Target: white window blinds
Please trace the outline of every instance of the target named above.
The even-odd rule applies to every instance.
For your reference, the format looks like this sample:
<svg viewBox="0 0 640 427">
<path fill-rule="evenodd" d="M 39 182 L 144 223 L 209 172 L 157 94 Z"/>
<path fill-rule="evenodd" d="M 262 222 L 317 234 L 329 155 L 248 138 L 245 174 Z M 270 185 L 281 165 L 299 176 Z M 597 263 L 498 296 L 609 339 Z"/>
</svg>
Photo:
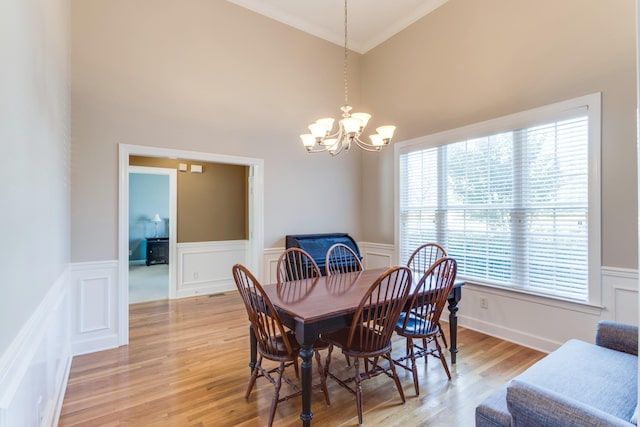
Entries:
<svg viewBox="0 0 640 427">
<path fill-rule="evenodd" d="M 448 143 L 434 147 L 411 146 L 401 149 L 398 157 L 400 262 L 405 263 L 414 249 L 425 242 L 438 242 L 458 261 L 458 275 L 470 281 L 517 288 L 530 292 L 549 295 L 571 300 L 588 301 L 589 263 L 589 117 L 586 107 L 559 114 L 557 118 L 510 130 Z"/>
</svg>

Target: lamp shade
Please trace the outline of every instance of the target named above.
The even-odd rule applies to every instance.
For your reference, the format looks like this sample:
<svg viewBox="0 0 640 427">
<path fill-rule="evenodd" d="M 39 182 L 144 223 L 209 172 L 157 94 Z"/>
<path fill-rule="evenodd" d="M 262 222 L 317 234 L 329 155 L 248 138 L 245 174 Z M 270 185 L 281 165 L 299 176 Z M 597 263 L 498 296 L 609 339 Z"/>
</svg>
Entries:
<svg viewBox="0 0 640 427">
<path fill-rule="evenodd" d="M 162 219 L 160 218 L 158 213 L 156 213 L 152 220 L 152 222 L 162 222 Z"/>
</svg>

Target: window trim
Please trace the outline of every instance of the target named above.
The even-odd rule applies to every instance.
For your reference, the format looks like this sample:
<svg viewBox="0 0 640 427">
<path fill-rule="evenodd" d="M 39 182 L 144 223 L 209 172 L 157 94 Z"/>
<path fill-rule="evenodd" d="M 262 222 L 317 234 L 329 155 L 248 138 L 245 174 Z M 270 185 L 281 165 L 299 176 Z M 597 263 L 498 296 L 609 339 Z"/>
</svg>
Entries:
<svg viewBox="0 0 640 427">
<path fill-rule="evenodd" d="M 586 107 L 589 121 L 588 128 L 589 135 L 588 150 L 589 161 L 588 174 L 588 207 L 589 211 L 588 232 L 588 299 L 587 304 L 600 307 L 602 299 L 600 270 L 601 266 L 601 103 L 601 92 L 587 95 L 543 106 L 497 118 L 404 141 L 394 143 L 394 243 L 397 250 L 400 246 L 400 155 L 408 152 L 436 147 L 462 140 L 481 137 L 516 128 L 524 128 L 540 122 L 561 118 L 563 113 Z M 561 297 L 534 293 L 536 296 L 565 301 L 572 301 Z M 517 288 L 499 286 L 500 289 L 516 292 L 521 291 Z M 399 253 L 396 253 L 396 262 L 399 262 Z M 473 284 L 482 285 L 482 283 L 474 280 Z M 492 284 L 486 286 L 497 287 Z"/>
</svg>

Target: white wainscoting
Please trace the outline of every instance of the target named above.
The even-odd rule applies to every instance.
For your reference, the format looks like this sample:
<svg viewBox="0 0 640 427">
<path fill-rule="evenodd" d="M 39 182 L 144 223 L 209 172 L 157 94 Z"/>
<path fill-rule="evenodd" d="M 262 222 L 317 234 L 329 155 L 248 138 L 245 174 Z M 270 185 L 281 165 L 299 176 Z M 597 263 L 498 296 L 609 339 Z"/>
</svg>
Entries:
<svg viewBox="0 0 640 427">
<path fill-rule="evenodd" d="M 458 314 L 459 325 L 546 352 L 552 351 L 571 337 L 593 342 L 596 324 L 601 318 L 638 324 L 638 274 L 636 270 L 603 267 L 601 271 L 602 293 L 602 306 L 598 307 L 554 300 L 487 286 L 468 284 L 464 286 Z M 76 264 L 72 266 L 71 289 L 71 334 L 74 354 L 82 354 L 118 346 L 116 309 L 117 305 L 117 261 Z M 177 298 L 235 290 L 230 266 L 238 262 L 248 266 L 246 241 L 180 244 L 178 248 L 178 283 Z M 387 267 L 395 264 L 396 252 L 393 245 L 359 242 L 365 268 Z M 263 252 L 261 281 L 266 284 L 276 282 L 276 261 L 285 248 L 267 248 Z M 484 300 L 489 308 L 480 308 Z"/>
<path fill-rule="evenodd" d="M 70 335 L 70 296 L 68 291 L 69 273 L 68 268 L 56 281 L 30 318 L 0 360 L 0 427 L 33 426 L 56 426 L 61 408 L 72 358 Z"/>
<path fill-rule="evenodd" d="M 118 261 L 95 262 L 73 263 L 71 270 L 71 301 L 72 305 L 71 318 L 71 338 L 74 356 L 117 347 L 119 343 L 118 330 Z M 128 295 L 121 296 L 128 299 Z"/>
<path fill-rule="evenodd" d="M 485 286 L 468 284 L 464 286 L 458 312 L 460 325 L 481 332 L 546 352 L 553 351 L 568 339 L 576 338 L 593 343 L 598 320 L 615 320 L 638 325 L 638 272 L 634 270 L 604 267 L 601 270 L 602 298 L 602 307 L 561 301 Z M 487 308 L 481 308 L 482 301 L 486 302 Z"/>
<path fill-rule="evenodd" d="M 376 268 L 389 267 L 395 264 L 395 249 L 393 245 L 363 242 L 359 242 L 358 244 L 365 269 L 372 269 Z M 277 261 L 279 257 L 286 248 L 281 247 L 265 249 L 263 255 L 263 267 L 264 277 L 261 278 L 262 283 L 275 283 L 277 280 Z"/>
<path fill-rule="evenodd" d="M 397 258 L 394 245 L 365 242 L 358 243 L 361 254 L 363 257 L 363 264 L 365 269 L 370 269 L 390 267 L 397 263 Z"/>
<path fill-rule="evenodd" d="M 231 270 L 233 265 L 237 263 L 246 264 L 249 251 L 249 241 L 236 241 L 203 242 L 193 243 L 181 243 L 177 245 L 178 259 L 177 267 L 178 275 L 176 297 L 181 298 L 199 295 L 220 293 L 236 289 Z"/>
<path fill-rule="evenodd" d="M 284 252 L 285 248 L 282 247 L 278 248 L 273 248 L 265 249 L 263 253 L 263 267 L 262 269 L 264 277 L 259 278 L 263 284 L 273 283 L 277 283 L 277 262 L 280 255 Z"/>
</svg>

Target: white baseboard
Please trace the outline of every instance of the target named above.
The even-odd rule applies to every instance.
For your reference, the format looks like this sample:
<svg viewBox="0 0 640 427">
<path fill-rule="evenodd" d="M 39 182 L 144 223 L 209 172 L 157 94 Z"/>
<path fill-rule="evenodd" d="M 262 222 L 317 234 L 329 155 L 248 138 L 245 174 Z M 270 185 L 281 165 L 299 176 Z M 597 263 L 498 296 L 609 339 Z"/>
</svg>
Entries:
<svg viewBox="0 0 640 427">
<path fill-rule="evenodd" d="M 511 328 L 505 326 L 476 319 L 464 315 L 459 313 L 459 325 L 472 330 L 479 332 L 527 347 L 548 353 L 558 348 L 563 343 L 556 341 L 550 340 L 524 331 Z"/>
<path fill-rule="evenodd" d="M 55 426 L 61 409 L 72 359 L 70 339 L 70 322 L 69 315 L 71 304 L 68 290 L 70 270 L 66 269 L 56 281 L 0 360 L 0 427 L 31 426 Z"/>
</svg>

